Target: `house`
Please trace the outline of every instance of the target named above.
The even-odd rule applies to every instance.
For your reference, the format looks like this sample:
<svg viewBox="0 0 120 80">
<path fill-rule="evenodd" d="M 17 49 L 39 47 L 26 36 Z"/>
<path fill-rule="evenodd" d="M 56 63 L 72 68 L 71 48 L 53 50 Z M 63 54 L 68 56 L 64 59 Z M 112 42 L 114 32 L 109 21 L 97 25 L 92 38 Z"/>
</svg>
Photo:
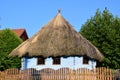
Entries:
<svg viewBox="0 0 120 80">
<path fill-rule="evenodd" d="M 28 36 L 26 30 L 21 28 L 22 29 L 11 29 L 14 33 L 24 41 L 28 39 Z M 2 31 L 1 29 L 0 31 Z"/>
<path fill-rule="evenodd" d="M 28 36 L 25 29 L 12 29 L 12 31 L 16 33 L 18 37 L 19 37 L 24 41 L 28 39 Z"/>
<path fill-rule="evenodd" d="M 58 69 L 68 67 L 66 68 L 74 69 L 83 68 L 94 69 L 96 66 L 96 61 L 101 61 L 103 58 L 103 56 L 97 48 L 91 43 L 86 39 L 79 33 L 75 31 L 70 23 L 61 15 L 60 11 L 58 11 L 58 14 L 50 21 L 45 25 L 43 26 L 41 30 L 37 32 L 37 33 L 27 40 L 20 45 L 10 53 L 10 56 L 17 56 L 22 57 L 22 65 L 21 69 L 23 70 L 29 68 L 34 68 L 38 70 L 40 70 L 46 68 Z"/>
</svg>

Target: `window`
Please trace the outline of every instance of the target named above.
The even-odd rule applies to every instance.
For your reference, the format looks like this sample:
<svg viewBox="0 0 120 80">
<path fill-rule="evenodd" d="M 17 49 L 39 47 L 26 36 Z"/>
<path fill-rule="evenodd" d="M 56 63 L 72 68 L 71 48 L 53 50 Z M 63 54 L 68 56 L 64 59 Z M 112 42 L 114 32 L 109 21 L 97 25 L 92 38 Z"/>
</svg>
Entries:
<svg viewBox="0 0 120 80">
<path fill-rule="evenodd" d="M 89 58 L 87 57 L 83 57 L 83 64 L 89 64 Z"/>
<path fill-rule="evenodd" d="M 38 57 L 37 60 L 37 65 L 41 65 L 45 64 L 45 58 L 41 57 Z"/>
<path fill-rule="evenodd" d="M 61 62 L 60 57 L 55 57 L 57 58 L 53 58 L 53 64 L 60 64 Z"/>
</svg>

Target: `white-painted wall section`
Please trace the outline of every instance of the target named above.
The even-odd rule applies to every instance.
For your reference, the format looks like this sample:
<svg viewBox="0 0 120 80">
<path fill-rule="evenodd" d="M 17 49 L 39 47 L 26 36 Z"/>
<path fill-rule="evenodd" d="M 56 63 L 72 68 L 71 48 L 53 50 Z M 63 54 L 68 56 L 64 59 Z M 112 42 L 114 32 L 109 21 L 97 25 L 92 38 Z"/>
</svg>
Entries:
<svg viewBox="0 0 120 80">
<path fill-rule="evenodd" d="M 93 69 L 96 67 L 96 61 L 92 59 L 90 61 L 89 59 L 89 64 L 83 64 L 83 57 L 61 57 L 61 64 L 57 65 L 55 65 L 54 66 L 52 57 L 46 58 L 45 60 L 45 64 L 43 65 L 37 65 L 37 58 L 35 57 L 31 58 L 22 58 L 22 65 L 21 69 L 23 70 L 29 68 L 34 68 L 38 70 L 40 70 L 46 68 L 51 68 L 56 70 L 60 68 L 65 68 L 66 67 L 72 69 L 84 68 Z"/>
</svg>

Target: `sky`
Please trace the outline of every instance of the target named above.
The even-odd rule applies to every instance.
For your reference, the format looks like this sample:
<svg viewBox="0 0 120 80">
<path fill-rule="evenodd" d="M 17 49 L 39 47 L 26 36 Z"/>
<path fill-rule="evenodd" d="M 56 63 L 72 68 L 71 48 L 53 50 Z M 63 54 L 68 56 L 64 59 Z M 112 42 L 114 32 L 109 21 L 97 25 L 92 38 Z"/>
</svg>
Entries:
<svg viewBox="0 0 120 80">
<path fill-rule="evenodd" d="M 12 29 L 18 29 L 22 28 L 26 29 L 28 36 L 31 37 L 37 32 L 54 17 L 57 15 L 59 9 L 61 10 L 61 14 L 73 27 L 76 31 L 80 31 L 82 25 L 86 23 L 85 22 L 93 16 L 94 16 L 97 9 L 101 9 L 99 10 L 102 11 L 105 9 L 106 6 L 110 13 L 111 13 L 115 16 L 116 16 L 120 17 L 120 0 L 0 0 L 0 30 L 3 29 L 9 28 Z"/>
</svg>

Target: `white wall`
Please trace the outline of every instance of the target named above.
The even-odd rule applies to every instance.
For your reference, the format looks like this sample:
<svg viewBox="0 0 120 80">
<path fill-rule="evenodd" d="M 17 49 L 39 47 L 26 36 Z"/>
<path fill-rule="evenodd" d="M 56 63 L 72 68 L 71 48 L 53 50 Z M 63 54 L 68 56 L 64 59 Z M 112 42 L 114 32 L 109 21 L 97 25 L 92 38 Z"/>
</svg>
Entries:
<svg viewBox="0 0 120 80">
<path fill-rule="evenodd" d="M 53 65 L 52 60 L 53 62 L 52 57 L 48 58 L 45 59 L 45 64 L 43 65 L 37 65 L 37 60 L 34 56 L 33 58 L 23 58 L 22 61 L 22 68 L 20 69 L 24 70 L 22 69 L 32 68 L 36 68 L 38 70 L 45 68 L 51 68 L 56 70 L 57 69 L 65 67 L 72 69 L 85 68 L 92 69 L 96 67 L 96 61 L 92 60 L 93 59 L 89 60 L 89 64 L 83 64 L 82 61 L 83 57 L 65 57 L 67 58 L 61 57 L 61 64 L 59 65 Z"/>
</svg>

